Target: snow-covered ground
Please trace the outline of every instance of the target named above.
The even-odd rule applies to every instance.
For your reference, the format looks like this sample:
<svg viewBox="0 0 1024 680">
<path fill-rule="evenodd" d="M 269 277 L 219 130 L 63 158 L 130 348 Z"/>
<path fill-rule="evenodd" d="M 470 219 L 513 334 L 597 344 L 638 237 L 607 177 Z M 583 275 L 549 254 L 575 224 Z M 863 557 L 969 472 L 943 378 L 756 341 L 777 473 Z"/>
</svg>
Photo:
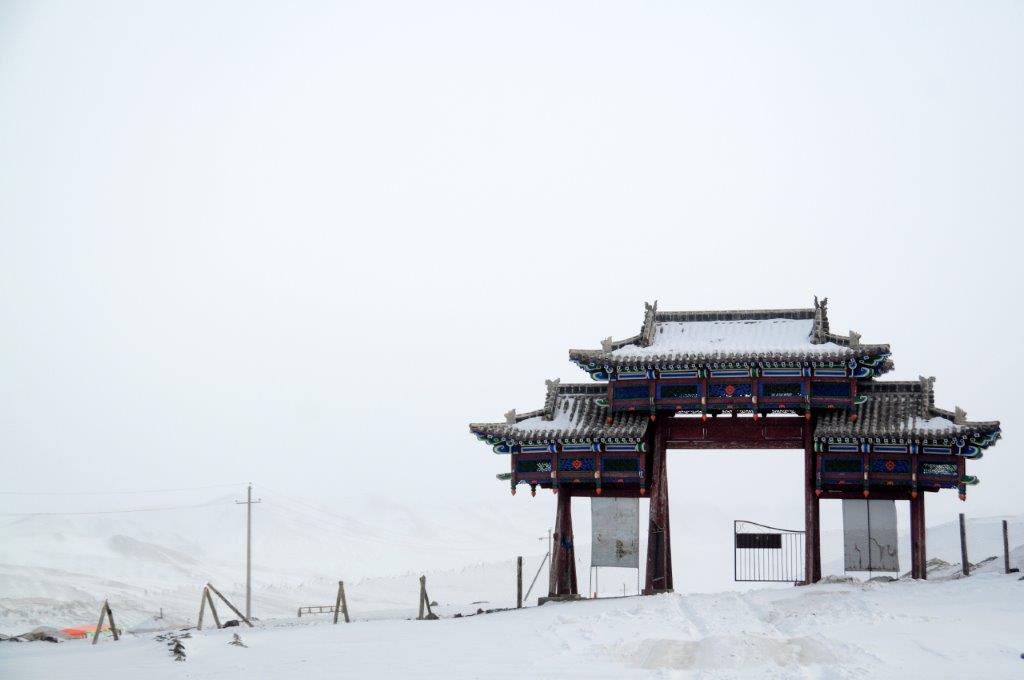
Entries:
<svg viewBox="0 0 1024 680">
<path fill-rule="evenodd" d="M 0 644 L 0 677 L 24 680 L 70 677 L 101 680 L 180 678 L 399 678 L 430 677 L 469 678 L 627 678 L 631 677 L 792 678 L 1024 677 L 1022 614 L 1024 610 L 1024 583 L 989 566 L 967 579 L 937 578 L 927 582 L 822 583 L 815 586 L 737 592 L 589 600 L 436 621 L 378 620 L 332 626 L 325 618 L 265 620 L 253 628 L 194 631 L 183 641 L 187 660 L 177 663 L 153 633 L 129 635 L 117 643 L 109 639 L 94 647 L 85 642 Z M 228 645 L 236 632 L 247 647 Z"/>
<path fill-rule="evenodd" d="M 545 549 L 544 533 L 553 514 L 553 496 L 497 498 L 490 503 L 461 507 L 448 501 L 437 507 L 404 507 L 393 500 L 362 499 L 347 510 L 262 489 L 263 504 L 256 506 L 253 611 L 260 619 L 293 616 L 299 606 L 333 603 L 338 579 L 345 579 L 352 610 L 362 618 L 406 617 L 414 612 L 418 594 L 417 576 L 426 573 L 431 595 L 451 613 L 511 605 L 514 596 L 515 554 L 524 555 L 527 583 L 538 572 Z M 233 503 L 241 495 L 217 493 L 162 500 L 155 504 L 196 502 L 197 507 L 166 512 L 102 515 L 37 515 L 0 518 L 0 634 L 20 634 L 40 625 L 63 627 L 95 623 L 102 600 L 109 599 L 123 627 L 195 623 L 202 584 L 210 580 L 239 605 L 244 602 L 244 509 Z M 731 515 L 710 505 L 695 506 L 689 498 L 677 498 L 672 512 L 676 591 L 687 594 L 763 587 L 732 582 Z M 975 562 L 1001 552 L 1000 517 L 969 520 L 970 557 Z M 589 579 L 589 508 L 583 499 L 573 503 L 580 592 L 595 591 Z M 928 528 L 929 556 L 959 564 L 958 524 L 945 522 Z M 601 595 L 634 594 L 637 589 L 636 571 L 606 569 L 599 577 Z M 834 529 L 823 536 L 824 573 L 842 575 L 841 533 Z M 1014 546 L 1024 537 L 1024 517 L 1008 517 Z M 541 569 L 531 600 L 547 590 L 547 569 Z M 903 530 L 902 563 L 910 551 Z M 138 499 L 125 499 L 126 507 L 139 504 Z M 153 621 L 162 609 L 165 619 Z"/>
<path fill-rule="evenodd" d="M 1001 574 L 1001 519 L 1009 519 L 1013 546 L 1024 536 L 1024 516 L 969 519 L 970 559 L 982 565 L 970 579 L 959 579 L 959 531 L 955 520 L 928 527 L 928 555 L 935 559 L 930 582 L 834 582 L 805 587 L 732 583 L 731 514 L 685 497 L 673 509 L 676 596 L 606 598 L 636 589 L 635 570 L 601 570 L 601 599 L 533 607 L 547 588 L 546 569 L 541 569 L 527 610 L 451 618 L 514 605 L 515 554 L 524 554 L 527 584 L 540 567 L 546 541 L 539 540 L 552 515 L 553 497 L 502 499 L 470 506 L 409 507 L 366 499 L 349 512 L 265 490 L 256 512 L 255 629 L 193 631 L 185 641 L 187 661 L 175 664 L 153 631 L 194 626 L 203 582 L 212 581 L 241 607 L 243 601 L 244 527 L 234 495 L 202 499 L 195 508 L 141 514 L 16 516 L 0 519 L 0 633 L 20 634 L 40 625 L 60 627 L 95 623 L 102 599 L 109 598 L 119 625 L 130 632 L 121 642 L 0 643 L 0 680 L 63 677 L 73 669 L 76 678 L 245 677 L 521 677 L 641 677 L 648 675 L 726 677 L 874 677 L 951 676 L 1024 677 L 1024 582 Z M 353 624 L 331 627 L 326 615 L 295 618 L 297 606 L 333 604 L 338 578 L 345 580 Z M 580 591 L 593 592 L 587 573 L 589 514 L 585 501 L 573 505 Z M 823 533 L 824 573 L 842 576 L 841 533 L 834 528 Z M 442 621 L 414 622 L 421 572 Z M 1024 566 L 1024 547 L 1012 552 L 1013 565 Z M 236 631 L 248 648 L 226 645 Z M 906 530 L 900 552 L 906 565 Z"/>
</svg>

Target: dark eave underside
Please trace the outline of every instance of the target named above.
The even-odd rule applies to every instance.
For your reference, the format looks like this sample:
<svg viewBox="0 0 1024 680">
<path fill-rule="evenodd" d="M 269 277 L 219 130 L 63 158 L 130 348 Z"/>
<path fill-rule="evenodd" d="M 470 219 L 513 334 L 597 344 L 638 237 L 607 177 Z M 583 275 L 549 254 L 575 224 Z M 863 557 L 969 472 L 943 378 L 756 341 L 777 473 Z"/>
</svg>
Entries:
<svg viewBox="0 0 1024 680">
<path fill-rule="evenodd" d="M 923 378 L 918 381 L 864 382 L 859 385 L 859 395 L 867 399 L 851 409 L 819 410 L 814 436 L 821 439 L 936 441 L 998 435 L 999 421 L 968 421 L 964 413 L 948 411 L 934 407 L 933 380 Z M 475 434 L 490 441 L 511 444 L 573 443 L 599 441 L 610 442 L 641 441 L 651 420 L 648 411 L 631 411 L 612 413 L 605 403 L 607 383 L 573 384 L 562 385 L 550 382 L 544 409 L 513 415 L 514 423 L 471 423 L 470 430 Z M 935 422 L 936 418 L 945 419 L 949 423 Z"/>
</svg>

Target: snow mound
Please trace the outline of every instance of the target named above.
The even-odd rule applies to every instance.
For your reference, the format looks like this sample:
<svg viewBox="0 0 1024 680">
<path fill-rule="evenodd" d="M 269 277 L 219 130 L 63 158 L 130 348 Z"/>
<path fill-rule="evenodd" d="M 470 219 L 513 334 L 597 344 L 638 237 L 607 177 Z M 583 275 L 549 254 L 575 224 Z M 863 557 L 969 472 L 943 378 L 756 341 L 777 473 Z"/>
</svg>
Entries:
<svg viewBox="0 0 1024 680">
<path fill-rule="evenodd" d="M 728 634 L 710 636 L 696 640 L 647 639 L 622 645 L 619 656 L 629 665 L 648 670 L 666 669 L 681 670 L 763 669 L 767 665 L 774 665 L 780 668 L 829 664 L 847 664 L 852 660 L 864 661 L 868 655 L 864 650 L 819 636 L 775 637 L 765 635 Z"/>
</svg>

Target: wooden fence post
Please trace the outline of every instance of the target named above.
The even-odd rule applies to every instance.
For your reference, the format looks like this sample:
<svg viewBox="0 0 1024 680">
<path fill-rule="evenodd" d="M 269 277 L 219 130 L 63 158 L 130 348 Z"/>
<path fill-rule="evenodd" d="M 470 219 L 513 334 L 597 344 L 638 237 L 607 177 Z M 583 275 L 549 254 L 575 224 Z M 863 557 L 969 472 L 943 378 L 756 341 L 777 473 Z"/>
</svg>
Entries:
<svg viewBox="0 0 1024 680">
<path fill-rule="evenodd" d="M 426 577 L 424 575 L 420 577 L 420 595 L 419 614 L 416 620 L 437 620 L 439 617 L 432 612 L 431 603 L 425 585 Z"/>
<path fill-rule="evenodd" d="M 197 630 L 202 630 L 203 619 L 207 601 L 207 589 L 204 587 L 201 597 L 201 604 L 198 616 Z"/>
<path fill-rule="evenodd" d="M 219 629 L 222 627 L 213 600 L 208 587 L 204 589 L 204 590 L 207 601 L 217 629 Z"/>
<path fill-rule="evenodd" d="M 209 605 L 210 613 L 214 620 L 216 628 L 220 629 L 221 627 L 218 615 L 208 587 L 204 587 L 201 597 L 201 603 L 197 625 L 197 630 L 202 630 L 204 615 L 204 613 L 208 603 Z"/>
<path fill-rule="evenodd" d="M 110 606 L 108 601 L 105 605 L 108 619 L 113 637 L 115 641 L 118 641 L 120 636 L 119 635 Z"/>
<path fill-rule="evenodd" d="M 1004 573 L 1010 574 L 1011 572 L 1009 553 L 1008 530 L 1008 524 L 1007 520 L 1002 520 L 1003 548 L 1004 546 Z"/>
<path fill-rule="evenodd" d="M 92 645 L 95 645 L 98 641 L 98 636 L 102 626 L 105 617 L 106 611 L 106 599 L 101 607 L 101 609 L 98 622 L 93 636 Z"/>
<path fill-rule="evenodd" d="M 119 640 L 119 635 L 116 628 L 112 612 L 109 606 L 108 600 L 105 600 L 101 608 L 99 620 L 93 636 L 92 645 L 97 644 L 99 635 L 101 631 L 104 619 L 105 618 L 108 620 L 111 632 L 115 641 Z"/>
<path fill-rule="evenodd" d="M 339 611 L 343 613 L 345 622 L 349 623 L 350 621 L 344 587 L 343 581 L 339 581 L 339 585 L 334 613 L 333 623 L 337 625 L 339 616 Z"/>
<path fill-rule="evenodd" d="M 254 625 L 219 591 L 211 583 L 207 583 L 207 587 L 223 601 L 236 615 L 250 627 Z M 212 599 L 211 601 L 211 609 L 212 607 Z"/>
<path fill-rule="evenodd" d="M 519 556 L 517 559 L 517 601 L 516 608 L 522 608 L 523 594 L 523 557 Z"/>
<path fill-rule="evenodd" d="M 425 575 L 421 575 L 420 579 L 420 588 L 418 620 L 423 620 L 424 616 L 424 606 L 426 597 L 425 590 Z"/>
<path fill-rule="evenodd" d="M 960 541 L 961 545 L 962 569 L 962 574 L 965 576 L 969 576 L 970 572 L 970 566 L 968 559 L 966 540 L 966 536 L 965 517 L 964 513 L 960 513 L 959 516 Z"/>
</svg>

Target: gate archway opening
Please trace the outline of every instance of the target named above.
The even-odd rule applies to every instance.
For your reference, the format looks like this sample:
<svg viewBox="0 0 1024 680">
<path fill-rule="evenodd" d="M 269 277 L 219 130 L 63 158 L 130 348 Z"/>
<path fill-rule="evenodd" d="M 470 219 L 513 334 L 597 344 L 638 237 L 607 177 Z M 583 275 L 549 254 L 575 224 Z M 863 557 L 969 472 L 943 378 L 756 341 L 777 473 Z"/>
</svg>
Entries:
<svg viewBox="0 0 1024 680">
<path fill-rule="evenodd" d="M 736 579 L 734 523 L 738 518 L 776 527 L 804 528 L 802 475 L 803 459 L 800 451 L 768 450 L 669 450 L 667 465 L 671 495 L 670 517 L 674 555 L 673 574 L 674 589 L 678 592 L 709 592 L 752 589 L 764 585 Z M 802 566 L 803 550 L 801 546 L 799 558 Z"/>
</svg>

